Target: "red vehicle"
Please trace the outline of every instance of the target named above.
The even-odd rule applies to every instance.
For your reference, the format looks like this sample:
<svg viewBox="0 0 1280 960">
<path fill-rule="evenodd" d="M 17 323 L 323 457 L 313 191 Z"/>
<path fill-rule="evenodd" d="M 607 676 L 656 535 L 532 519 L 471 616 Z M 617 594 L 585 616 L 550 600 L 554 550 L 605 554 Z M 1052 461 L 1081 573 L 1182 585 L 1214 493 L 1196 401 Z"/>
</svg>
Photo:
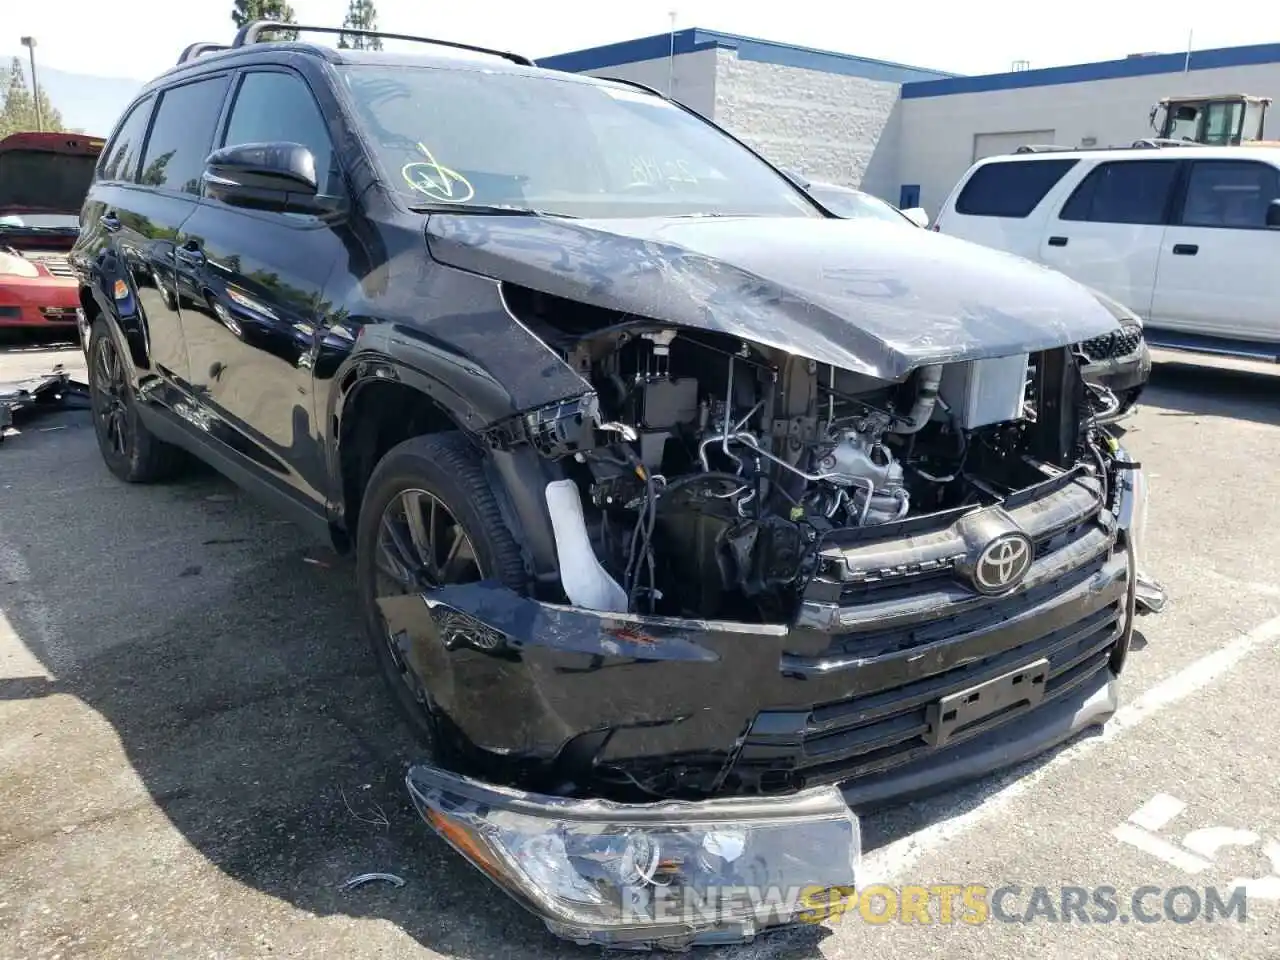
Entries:
<svg viewBox="0 0 1280 960">
<path fill-rule="evenodd" d="M 104 142 L 101 138 L 65 133 L 17 133 L 0 140 L 0 328 L 73 326 L 79 305 L 77 281 L 66 257 L 78 234 L 78 216 Z"/>
</svg>

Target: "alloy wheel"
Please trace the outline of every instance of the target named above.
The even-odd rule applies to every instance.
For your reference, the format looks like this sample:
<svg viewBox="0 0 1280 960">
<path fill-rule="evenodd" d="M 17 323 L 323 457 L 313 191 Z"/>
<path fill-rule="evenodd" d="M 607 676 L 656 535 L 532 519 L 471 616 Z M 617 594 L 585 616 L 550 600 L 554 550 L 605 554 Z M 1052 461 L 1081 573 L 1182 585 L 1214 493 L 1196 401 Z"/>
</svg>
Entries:
<svg viewBox="0 0 1280 960">
<path fill-rule="evenodd" d="M 396 495 L 384 509 L 380 520 L 375 551 L 375 597 L 379 599 L 415 593 L 434 587 L 474 582 L 484 579 L 484 572 L 471 539 L 457 517 L 436 495 L 421 489 L 407 489 Z M 408 667 L 397 641 L 383 621 L 384 632 L 392 658 L 399 670 L 401 678 L 420 702 L 425 702 L 425 692 Z"/>
<path fill-rule="evenodd" d="M 109 337 L 103 336 L 98 339 L 94 357 L 92 403 L 99 434 L 113 453 L 121 457 L 128 457 L 130 442 L 127 396 L 128 387 L 123 363 L 115 346 Z"/>
</svg>

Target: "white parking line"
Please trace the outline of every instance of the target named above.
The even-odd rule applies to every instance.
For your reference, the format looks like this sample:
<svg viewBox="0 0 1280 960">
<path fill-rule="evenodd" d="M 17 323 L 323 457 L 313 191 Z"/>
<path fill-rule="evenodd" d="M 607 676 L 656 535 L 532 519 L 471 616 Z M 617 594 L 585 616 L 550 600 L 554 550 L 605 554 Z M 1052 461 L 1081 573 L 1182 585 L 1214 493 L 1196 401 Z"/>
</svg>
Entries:
<svg viewBox="0 0 1280 960">
<path fill-rule="evenodd" d="M 1117 840 L 1128 844 L 1176 868 L 1192 874 L 1201 872 L 1212 866 L 1211 862 L 1182 849 L 1170 842 L 1128 823 L 1123 823 L 1113 829 L 1112 834 Z"/>
<path fill-rule="evenodd" d="M 965 834 L 980 823 L 999 814 L 1014 800 L 1062 768 L 1078 760 L 1172 705 L 1199 691 L 1233 668 L 1259 647 L 1276 643 L 1280 638 L 1280 617 L 1276 617 L 1233 639 L 1217 650 L 1195 661 L 1138 696 L 1133 702 L 1121 707 L 1098 735 L 1075 743 L 1032 772 L 1018 779 L 1013 779 L 975 808 L 940 821 L 863 856 L 859 885 L 893 881 L 899 878 L 922 858 Z"/>
<path fill-rule="evenodd" d="M 1186 803 L 1163 792 L 1154 796 L 1128 818 L 1130 822 L 1146 830 L 1155 832 L 1160 830 L 1185 810 Z"/>
</svg>

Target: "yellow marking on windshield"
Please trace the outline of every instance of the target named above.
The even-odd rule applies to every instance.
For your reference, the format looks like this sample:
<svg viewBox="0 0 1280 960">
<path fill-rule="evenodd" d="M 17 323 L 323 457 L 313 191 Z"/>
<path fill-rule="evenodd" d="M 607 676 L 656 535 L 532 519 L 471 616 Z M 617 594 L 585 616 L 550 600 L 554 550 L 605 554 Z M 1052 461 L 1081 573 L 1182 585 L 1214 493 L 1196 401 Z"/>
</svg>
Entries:
<svg viewBox="0 0 1280 960">
<path fill-rule="evenodd" d="M 439 202 L 461 204 L 470 201 L 475 195 L 475 189 L 462 174 L 439 163 L 429 149 L 419 141 L 417 145 L 425 157 L 426 161 L 415 161 L 405 164 L 402 170 L 402 176 L 411 188 Z"/>
</svg>

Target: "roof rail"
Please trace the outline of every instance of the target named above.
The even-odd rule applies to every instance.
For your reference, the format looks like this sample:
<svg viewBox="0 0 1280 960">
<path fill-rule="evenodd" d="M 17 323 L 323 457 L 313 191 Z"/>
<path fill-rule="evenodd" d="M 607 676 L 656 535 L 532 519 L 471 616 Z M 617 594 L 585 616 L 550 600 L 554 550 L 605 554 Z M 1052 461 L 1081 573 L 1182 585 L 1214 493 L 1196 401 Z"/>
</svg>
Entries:
<svg viewBox="0 0 1280 960">
<path fill-rule="evenodd" d="M 605 76 L 600 76 L 598 79 L 620 84 L 635 88 L 663 99 L 668 99 L 667 95 L 655 88 L 641 82 L 624 78 Z"/>
<path fill-rule="evenodd" d="M 1144 149 L 1178 147 L 1202 147 L 1207 145 L 1196 141 L 1191 141 L 1168 138 L 1145 138 L 1133 141 L 1130 146 L 1134 149 Z"/>
<path fill-rule="evenodd" d="M 229 49 L 226 45 L 206 42 L 197 42 L 189 45 L 182 52 L 177 62 L 180 65 L 190 61 L 206 53 Z"/>
<path fill-rule="evenodd" d="M 1016 148 L 1013 154 L 1029 154 L 1063 152 L 1086 152 L 1155 149 L 1190 147 L 1194 148 L 1208 146 L 1199 142 L 1157 138 L 1143 138 L 1127 144 L 1103 146 L 1076 146 L 1045 144 L 1026 144 Z"/>
<path fill-rule="evenodd" d="M 262 34 L 269 31 L 307 32 L 413 41 L 496 56 L 524 66 L 536 66 L 534 61 L 520 54 L 457 42 L 426 37 L 369 30 L 305 25 L 275 21 L 260 20 L 247 23 L 238 30 L 231 46 L 237 48 L 258 42 Z"/>
</svg>

